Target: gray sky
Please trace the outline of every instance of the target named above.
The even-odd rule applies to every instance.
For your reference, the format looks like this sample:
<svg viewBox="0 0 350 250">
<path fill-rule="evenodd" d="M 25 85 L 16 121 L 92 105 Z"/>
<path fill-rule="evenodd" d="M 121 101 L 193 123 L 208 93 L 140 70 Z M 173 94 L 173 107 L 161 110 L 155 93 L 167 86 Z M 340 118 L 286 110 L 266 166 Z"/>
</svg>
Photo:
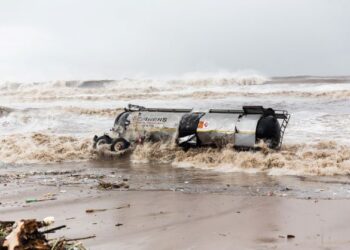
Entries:
<svg viewBox="0 0 350 250">
<path fill-rule="evenodd" d="M 97 0 L 93 1 L 85 0 L 0 0 L 0 80 L 9 80 L 13 81 L 104 78 L 118 78 L 126 76 L 175 76 L 190 72 L 216 72 L 220 71 L 233 72 L 250 70 L 267 75 L 288 75 L 303 74 L 326 75 L 350 75 L 350 1 L 346 0 L 205 0 L 149 0 L 137 1 Z"/>
</svg>

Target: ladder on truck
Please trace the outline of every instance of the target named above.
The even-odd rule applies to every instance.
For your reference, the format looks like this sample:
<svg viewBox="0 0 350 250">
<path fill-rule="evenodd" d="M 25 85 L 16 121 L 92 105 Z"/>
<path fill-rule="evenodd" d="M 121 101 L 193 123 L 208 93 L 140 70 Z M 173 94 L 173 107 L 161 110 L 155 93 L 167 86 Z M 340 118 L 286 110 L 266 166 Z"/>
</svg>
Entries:
<svg viewBox="0 0 350 250">
<path fill-rule="evenodd" d="M 290 115 L 287 111 L 283 110 L 276 110 L 278 113 L 278 118 L 281 118 L 283 120 L 281 124 L 280 138 L 279 143 L 277 147 L 279 149 L 281 148 L 285 131 L 286 128 L 288 124 L 290 119 Z"/>
</svg>

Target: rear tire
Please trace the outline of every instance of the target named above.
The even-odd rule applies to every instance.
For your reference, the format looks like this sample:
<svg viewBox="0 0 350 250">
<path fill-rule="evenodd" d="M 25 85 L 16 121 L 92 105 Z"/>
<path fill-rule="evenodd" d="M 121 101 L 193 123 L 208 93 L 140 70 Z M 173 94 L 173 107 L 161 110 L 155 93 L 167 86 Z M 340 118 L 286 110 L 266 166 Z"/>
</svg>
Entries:
<svg viewBox="0 0 350 250">
<path fill-rule="evenodd" d="M 117 152 L 119 151 L 126 150 L 128 147 L 129 149 L 130 143 L 123 138 L 119 138 L 115 140 L 111 146 L 111 151 Z"/>
</svg>

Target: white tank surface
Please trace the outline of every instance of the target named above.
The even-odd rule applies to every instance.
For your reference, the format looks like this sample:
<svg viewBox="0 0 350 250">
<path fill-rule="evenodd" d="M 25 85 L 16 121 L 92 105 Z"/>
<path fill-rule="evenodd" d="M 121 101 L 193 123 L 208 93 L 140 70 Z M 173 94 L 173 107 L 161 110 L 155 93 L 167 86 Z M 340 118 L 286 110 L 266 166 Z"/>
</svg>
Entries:
<svg viewBox="0 0 350 250">
<path fill-rule="evenodd" d="M 261 106 L 243 106 L 241 110 L 227 109 L 211 109 L 204 111 L 200 111 L 191 109 L 149 108 L 129 104 L 125 111 L 117 116 L 113 127 L 110 132 L 103 135 L 94 137 L 94 148 L 105 147 L 108 145 L 112 151 L 119 151 L 124 150 L 135 144 L 141 144 L 144 142 L 174 141 L 177 145 L 186 149 L 192 147 L 208 146 L 221 147 L 230 144 L 237 149 L 257 149 L 257 143 L 261 141 L 265 142 L 270 148 L 277 149 L 281 148 L 284 132 L 289 122 L 290 116 L 286 110 L 275 110 L 271 108 L 264 108 Z"/>
</svg>

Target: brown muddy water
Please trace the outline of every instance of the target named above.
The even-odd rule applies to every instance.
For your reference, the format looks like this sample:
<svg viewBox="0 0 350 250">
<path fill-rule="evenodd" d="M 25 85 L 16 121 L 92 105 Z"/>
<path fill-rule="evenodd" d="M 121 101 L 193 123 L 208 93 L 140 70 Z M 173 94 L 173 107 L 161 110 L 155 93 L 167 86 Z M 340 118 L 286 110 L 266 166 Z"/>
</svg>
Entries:
<svg viewBox="0 0 350 250">
<path fill-rule="evenodd" d="M 234 195 L 274 195 L 290 197 L 331 199 L 349 198 L 350 168 L 350 77 L 277 77 L 271 78 L 258 75 L 245 76 L 232 74 L 220 75 L 221 74 L 169 79 L 121 79 L 113 81 L 62 81 L 35 83 L 0 83 L 0 180 L 2 184 L 11 182 L 26 185 L 96 185 L 99 174 L 104 178 L 118 179 L 118 176 L 127 176 L 130 180 L 130 190 L 171 190 L 185 192 L 207 192 L 230 193 Z M 199 108 L 240 108 L 244 105 L 260 105 L 277 109 L 286 109 L 292 116 L 285 135 L 282 151 L 238 152 L 228 148 L 220 149 L 195 149 L 185 152 L 171 145 L 147 144 L 136 148 L 132 154 L 121 158 L 109 157 L 92 151 L 92 137 L 96 134 L 100 135 L 109 130 L 113 124 L 114 118 L 129 103 L 150 107 Z"/>
<path fill-rule="evenodd" d="M 126 179 L 129 186 L 128 191 L 173 191 L 189 193 L 214 193 L 231 194 L 235 196 L 275 196 L 306 199 L 350 199 L 350 178 L 346 176 L 310 176 L 282 175 L 274 176 L 263 173 L 225 172 L 210 171 L 196 168 L 177 168 L 170 165 L 156 162 L 141 163 L 133 164 L 129 158 L 125 158 L 118 161 L 104 160 L 93 160 L 82 163 L 65 163 L 45 165 L 8 165 L 0 167 L 0 184 L 19 186 L 23 189 L 27 188 L 31 189 L 38 185 L 43 186 L 57 187 L 57 191 L 73 186 L 89 189 L 96 188 L 100 182 L 107 182 L 116 183 Z M 2 191 L 0 188 L 0 197 Z"/>
</svg>

